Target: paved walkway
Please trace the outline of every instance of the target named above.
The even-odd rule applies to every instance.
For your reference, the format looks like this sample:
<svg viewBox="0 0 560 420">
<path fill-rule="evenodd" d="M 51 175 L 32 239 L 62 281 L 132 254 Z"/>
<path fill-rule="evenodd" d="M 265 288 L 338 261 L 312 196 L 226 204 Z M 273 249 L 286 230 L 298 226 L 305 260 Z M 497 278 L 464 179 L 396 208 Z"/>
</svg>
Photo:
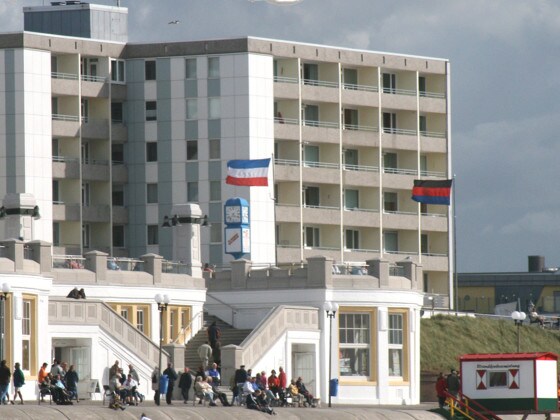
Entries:
<svg viewBox="0 0 560 420">
<path fill-rule="evenodd" d="M 203 419 L 217 420 L 240 419 L 244 420 L 273 418 L 280 419 L 331 420 L 385 420 L 389 419 L 404 420 L 441 420 L 442 416 L 426 411 L 434 406 L 428 405 L 409 407 L 363 407 L 303 408 L 274 408 L 278 416 L 272 416 L 241 407 L 209 407 L 186 405 L 179 402 L 175 403 L 171 406 L 166 405 L 158 407 L 149 402 L 137 407 L 128 407 L 123 411 L 112 410 L 98 402 L 84 401 L 70 406 L 61 406 L 45 404 L 30 403 L 23 405 L 8 405 L 0 406 L 0 419 L 20 420 L 57 420 L 68 419 L 91 420 L 109 419 L 114 420 L 139 420 L 142 413 L 153 420 L 188 419 L 198 420 Z"/>
<path fill-rule="evenodd" d="M 24 405 L 8 405 L 0 406 L 0 419 L 19 420 L 62 420 L 66 419 L 87 420 L 139 420 L 143 413 L 152 420 L 190 419 L 195 420 L 205 419 L 214 420 L 222 420 L 235 419 L 245 420 L 274 418 L 294 420 L 298 419 L 311 420 L 441 420 L 444 418 L 428 411 L 437 405 L 428 403 L 417 406 L 378 406 L 374 407 L 356 406 L 343 406 L 315 408 L 274 408 L 278 416 L 272 416 L 241 407 L 214 407 L 185 405 L 177 402 L 170 406 L 165 405 L 158 407 L 151 402 L 147 402 L 137 407 L 128 407 L 123 411 L 114 411 L 103 405 L 98 401 L 83 401 L 71 406 L 60 406 L 44 403 L 39 406 L 36 402 L 30 402 Z M 503 420 L 520 420 L 522 415 L 501 415 Z M 543 420 L 545 415 L 529 415 L 528 420 Z M 551 419 L 560 419 L 560 414 L 552 414 Z"/>
</svg>

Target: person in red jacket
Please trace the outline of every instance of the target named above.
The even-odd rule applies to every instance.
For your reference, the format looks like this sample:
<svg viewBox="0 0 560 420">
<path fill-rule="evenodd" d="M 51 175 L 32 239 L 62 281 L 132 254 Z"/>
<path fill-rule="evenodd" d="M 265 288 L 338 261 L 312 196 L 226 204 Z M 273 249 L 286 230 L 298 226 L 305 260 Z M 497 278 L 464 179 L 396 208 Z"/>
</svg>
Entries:
<svg viewBox="0 0 560 420">
<path fill-rule="evenodd" d="M 439 407 L 439 408 L 443 408 L 445 403 L 446 399 L 445 391 L 447 390 L 447 381 L 443 374 L 443 373 L 440 372 L 435 386 L 438 399 Z"/>
</svg>

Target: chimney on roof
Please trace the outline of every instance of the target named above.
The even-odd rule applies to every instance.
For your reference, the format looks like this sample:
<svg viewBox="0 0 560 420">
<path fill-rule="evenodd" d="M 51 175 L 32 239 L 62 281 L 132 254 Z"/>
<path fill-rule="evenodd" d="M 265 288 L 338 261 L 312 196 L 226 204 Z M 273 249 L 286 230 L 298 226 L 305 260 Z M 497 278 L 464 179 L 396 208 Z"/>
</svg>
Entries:
<svg viewBox="0 0 560 420">
<path fill-rule="evenodd" d="M 528 259 L 528 271 L 531 273 L 539 272 L 539 273 L 544 271 L 545 265 L 545 257 L 543 256 L 529 256 Z"/>
</svg>

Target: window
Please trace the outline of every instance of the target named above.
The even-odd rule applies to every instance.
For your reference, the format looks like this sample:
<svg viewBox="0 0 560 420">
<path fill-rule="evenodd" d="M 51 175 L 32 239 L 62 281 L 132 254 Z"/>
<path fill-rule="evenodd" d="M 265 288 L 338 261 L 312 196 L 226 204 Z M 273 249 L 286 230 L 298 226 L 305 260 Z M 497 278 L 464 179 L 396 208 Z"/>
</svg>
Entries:
<svg viewBox="0 0 560 420">
<path fill-rule="evenodd" d="M 157 142 L 150 142 L 146 143 L 146 161 L 149 162 L 157 162 L 158 157 L 157 148 Z"/>
<path fill-rule="evenodd" d="M 31 367 L 31 350 L 32 324 L 32 304 L 31 300 L 23 299 L 22 330 L 22 354 L 21 369 L 25 371 L 29 371 Z"/>
<path fill-rule="evenodd" d="M 56 246 L 60 246 L 61 241 L 60 238 L 61 238 L 60 231 L 60 223 L 58 222 L 54 222 L 53 225 L 53 245 Z"/>
<path fill-rule="evenodd" d="M 426 96 L 426 78 L 422 76 L 419 76 L 418 83 L 418 87 L 420 96 Z"/>
<path fill-rule="evenodd" d="M 344 159 L 345 169 L 356 170 L 359 163 L 358 156 L 358 150 L 354 149 L 347 149 L 345 150 L 344 151 Z"/>
<path fill-rule="evenodd" d="M 309 187 L 304 187 L 304 193 L 303 200 L 304 206 L 311 206 L 318 207 L 319 205 L 319 187 L 313 187 L 307 186 Z"/>
<path fill-rule="evenodd" d="M 357 130 L 359 126 L 358 119 L 358 110 L 354 109 L 344 109 L 344 129 L 349 130 Z"/>
<path fill-rule="evenodd" d="M 212 222 L 210 228 L 210 242 L 213 243 L 221 243 L 222 241 L 222 233 L 223 229 L 222 227 L 222 223 L 216 222 Z"/>
<path fill-rule="evenodd" d="M 82 205 L 85 206 L 89 206 L 90 202 L 90 187 L 89 183 L 82 183 Z"/>
<path fill-rule="evenodd" d="M 220 76 L 220 68 L 219 57 L 209 57 L 208 60 L 208 78 L 219 78 Z"/>
<path fill-rule="evenodd" d="M 427 132 L 427 118 L 428 117 L 420 115 L 422 116 L 419 116 L 419 126 L 420 134 L 424 136 L 426 136 Z"/>
<path fill-rule="evenodd" d="M 304 125 L 308 126 L 317 127 L 319 126 L 319 107 L 316 105 L 304 105 L 303 108 L 303 115 Z"/>
<path fill-rule="evenodd" d="M 147 245 L 158 245 L 159 243 L 158 229 L 158 225 L 154 225 L 148 225 L 147 228 Z"/>
<path fill-rule="evenodd" d="M 60 204 L 60 191 L 59 184 L 60 184 L 58 180 L 53 180 L 52 183 L 52 198 L 53 204 Z"/>
<path fill-rule="evenodd" d="M 158 184 L 156 183 L 148 183 L 147 186 L 147 198 L 146 200 L 147 204 L 151 204 L 158 203 Z"/>
<path fill-rule="evenodd" d="M 125 318 L 126 320 L 130 320 L 129 316 L 129 312 L 128 308 L 121 308 L 120 315 L 121 313 L 121 317 Z"/>
<path fill-rule="evenodd" d="M 383 195 L 384 202 L 384 206 L 383 208 L 384 212 L 397 212 L 398 210 L 398 194 L 395 192 L 384 192 Z"/>
<path fill-rule="evenodd" d="M 124 83 L 125 81 L 125 61 L 123 60 L 111 60 L 111 78 L 112 82 L 120 83 Z"/>
<path fill-rule="evenodd" d="M 88 122 L 89 114 L 89 100 L 84 98 L 82 98 L 81 103 L 81 117 L 83 122 L 86 123 Z"/>
<path fill-rule="evenodd" d="M 389 376 L 403 377 L 403 314 L 388 313 L 389 326 L 388 331 L 389 367 Z"/>
<path fill-rule="evenodd" d="M 214 97 L 212 98 L 208 98 L 208 118 L 211 119 L 216 119 L 220 118 L 221 114 L 221 105 L 220 98 L 218 97 Z"/>
<path fill-rule="evenodd" d="M 358 190 L 350 189 L 345 189 L 344 192 L 344 205 L 346 210 L 351 210 L 358 209 L 359 207 L 359 192 Z"/>
<path fill-rule="evenodd" d="M 111 155 L 112 163 L 115 164 L 122 164 L 124 161 L 124 144 L 120 143 L 113 143 L 111 146 Z"/>
<path fill-rule="evenodd" d="M 396 74 L 387 73 L 383 73 L 382 77 L 383 79 L 383 93 L 388 93 L 392 94 L 396 93 Z"/>
<path fill-rule="evenodd" d="M 150 80 L 156 80 L 156 61 L 154 60 L 149 60 L 145 61 L 145 80 L 149 81 Z"/>
<path fill-rule="evenodd" d="M 136 312 L 136 328 L 142 332 L 144 332 L 145 328 L 145 314 L 144 309 L 137 309 Z"/>
<path fill-rule="evenodd" d="M 421 234 L 421 254 L 426 255 L 429 253 L 429 248 L 428 235 L 426 234 Z"/>
<path fill-rule="evenodd" d="M 350 377 L 356 376 L 365 377 L 370 377 L 370 314 L 366 313 L 340 313 L 339 318 L 339 357 L 340 375 Z"/>
<path fill-rule="evenodd" d="M 123 121 L 123 103 L 121 102 L 112 102 L 111 105 L 111 119 L 113 123 L 122 123 Z"/>
<path fill-rule="evenodd" d="M 397 171 L 398 164 L 397 159 L 397 155 L 396 153 L 392 153 L 386 152 L 388 153 L 384 153 L 383 158 L 384 172 L 387 173 L 396 173 Z"/>
<path fill-rule="evenodd" d="M 397 117 L 395 113 L 391 113 L 385 112 L 383 114 L 383 132 L 386 133 L 395 134 L 396 132 L 397 121 Z"/>
<path fill-rule="evenodd" d="M 51 100 L 51 104 L 52 112 L 53 116 L 57 116 L 58 112 L 58 99 L 57 97 L 53 97 Z"/>
<path fill-rule="evenodd" d="M 89 248 L 90 246 L 90 238 L 91 228 L 89 224 L 84 224 L 82 227 L 82 237 L 83 247 L 85 248 Z"/>
<path fill-rule="evenodd" d="M 186 79 L 196 79 L 197 77 L 197 62 L 196 58 L 185 59 L 185 75 Z"/>
<path fill-rule="evenodd" d="M 508 388 L 508 371 L 488 371 L 488 388 Z"/>
<path fill-rule="evenodd" d="M 304 63 L 303 68 L 303 74 L 304 84 L 309 85 L 317 85 L 318 77 L 318 65 L 316 64 L 308 63 Z"/>
<path fill-rule="evenodd" d="M 190 140 L 188 141 L 187 142 L 187 160 L 197 160 L 198 158 L 198 141 L 196 140 Z"/>
<path fill-rule="evenodd" d="M 346 249 L 354 250 L 359 249 L 360 249 L 359 240 L 359 232 L 358 230 L 350 229 L 346 229 L 345 231 L 345 235 Z"/>
<path fill-rule="evenodd" d="M 345 89 L 356 89 L 358 84 L 358 74 L 356 69 L 353 69 L 345 68 L 343 72 L 343 76 L 344 86 Z"/>
<path fill-rule="evenodd" d="M 113 246 L 119 248 L 124 248 L 125 246 L 125 227 L 122 225 L 114 225 L 113 228 Z"/>
<path fill-rule="evenodd" d="M 145 115 L 146 121 L 156 121 L 157 119 L 157 101 L 146 101 L 145 108 Z"/>
<path fill-rule="evenodd" d="M 220 159 L 221 157 L 221 144 L 220 139 L 210 139 L 209 142 L 209 159 Z"/>
<path fill-rule="evenodd" d="M 186 119 L 190 120 L 199 118 L 198 117 L 198 103 L 197 99 L 187 99 L 186 102 Z"/>
<path fill-rule="evenodd" d="M 420 155 L 420 170 L 422 175 L 427 176 L 428 164 L 427 156 L 425 155 Z"/>
<path fill-rule="evenodd" d="M 394 253 L 398 252 L 398 232 L 394 231 L 386 231 L 383 235 L 384 247 L 384 251 L 388 253 Z"/>
<path fill-rule="evenodd" d="M 112 205 L 121 207 L 124 206 L 124 185 L 120 184 L 114 184 L 112 190 Z"/>
<path fill-rule="evenodd" d="M 210 181 L 210 201 L 221 201 L 221 181 Z"/>
<path fill-rule="evenodd" d="M 198 182 L 187 182 L 187 201 L 190 202 L 198 202 Z"/>
<path fill-rule="evenodd" d="M 82 163 L 86 164 L 93 163 L 91 162 L 90 161 L 90 146 L 88 142 L 83 142 L 81 148 L 81 155 Z"/>
<path fill-rule="evenodd" d="M 304 242 L 306 247 L 319 247 L 320 245 L 320 232 L 319 228 L 313 227 L 305 227 L 304 231 L 305 235 Z"/>
<path fill-rule="evenodd" d="M 307 145 L 304 148 L 304 166 L 313 167 L 317 167 L 319 162 L 319 146 Z"/>
</svg>

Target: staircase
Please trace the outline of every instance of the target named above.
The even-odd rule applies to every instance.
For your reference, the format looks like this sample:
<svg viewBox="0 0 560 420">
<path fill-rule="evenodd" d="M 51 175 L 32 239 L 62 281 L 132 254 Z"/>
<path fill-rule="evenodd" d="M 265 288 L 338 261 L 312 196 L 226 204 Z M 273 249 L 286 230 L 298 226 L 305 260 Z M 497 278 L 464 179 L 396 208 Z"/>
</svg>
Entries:
<svg viewBox="0 0 560 420">
<path fill-rule="evenodd" d="M 201 364 L 201 362 L 197 351 L 200 345 L 201 345 L 207 341 L 207 329 L 215 320 L 217 325 L 221 330 L 221 347 L 232 344 L 239 345 L 253 331 L 250 329 L 236 329 L 215 316 L 209 315 L 205 313 L 203 328 L 186 344 L 185 359 L 185 366 L 189 367 L 191 370 L 196 371 Z"/>
</svg>

